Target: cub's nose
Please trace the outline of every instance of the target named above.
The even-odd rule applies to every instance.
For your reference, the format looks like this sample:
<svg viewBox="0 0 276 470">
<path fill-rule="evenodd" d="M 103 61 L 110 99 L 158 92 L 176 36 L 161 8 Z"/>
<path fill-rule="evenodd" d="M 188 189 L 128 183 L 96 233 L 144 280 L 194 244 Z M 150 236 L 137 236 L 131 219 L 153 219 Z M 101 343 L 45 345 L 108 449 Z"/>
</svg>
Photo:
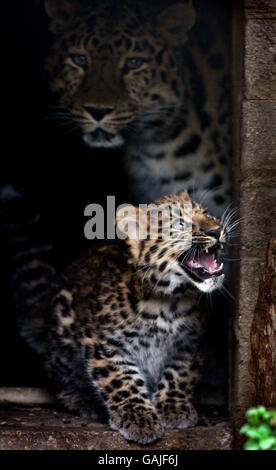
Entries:
<svg viewBox="0 0 276 470">
<path fill-rule="evenodd" d="M 87 106 L 87 104 L 84 108 L 96 121 L 100 121 L 115 108 L 113 107 L 99 107 Z"/>
<path fill-rule="evenodd" d="M 216 238 L 218 240 L 219 240 L 221 232 L 221 229 L 219 228 L 217 229 L 211 230 L 206 233 L 208 236 Z"/>
</svg>

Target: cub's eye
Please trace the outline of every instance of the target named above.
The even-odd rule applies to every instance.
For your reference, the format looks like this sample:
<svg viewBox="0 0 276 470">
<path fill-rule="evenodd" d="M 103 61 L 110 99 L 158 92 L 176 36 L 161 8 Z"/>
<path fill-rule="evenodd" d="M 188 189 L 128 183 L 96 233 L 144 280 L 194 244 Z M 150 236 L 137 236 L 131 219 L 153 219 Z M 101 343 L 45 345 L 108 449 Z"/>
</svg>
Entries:
<svg viewBox="0 0 276 470">
<path fill-rule="evenodd" d="M 213 218 L 210 214 L 206 213 L 204 214 L 207 218 L 212 220 Z"/>
<path fill-rule="evenodd" d="M 72 54 L 71 57 L 72 61 L 77 65 L 81 67 L 85 67 L 87 64 L 88 63 L 86 55 L 82 54 Z"/>
<path fill-rule="evenodd" d="M 126 68 L 130 70 L 138 69 L 140 67 L 146 62 L 146 59 L 139 57 L 135 58 L 134 56 L 134 58 L 130 58 L 126 60 L 125 65 Z"/>
<path fill-rule="evenodd" d="M 180 219 L 175 221 L 174 220 L 172 227 L 177 230 L 185 230 L 186 226 L 184 219 Z"/>
</svg>

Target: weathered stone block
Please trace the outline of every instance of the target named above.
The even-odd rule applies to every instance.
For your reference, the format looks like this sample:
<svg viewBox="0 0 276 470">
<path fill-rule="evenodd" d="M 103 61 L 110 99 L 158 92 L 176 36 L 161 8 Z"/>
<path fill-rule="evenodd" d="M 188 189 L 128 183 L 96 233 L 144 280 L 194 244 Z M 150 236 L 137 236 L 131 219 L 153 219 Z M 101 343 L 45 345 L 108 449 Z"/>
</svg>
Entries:
<svg viewBox="0 0 276 470">
<path fill-rule="evenodd" d="M 276 16 L 276 4 L 275 0 L 245 0 L 245 14 L 247 18 L 275 18 Z"/>
<path fill-rule="evenodd" d="M 230 404 L 231 410 L 231 416 L 236 433 L 237 445 L 241 445 L 241 440 L 239 437 L 239 430 L 241 426 L 245 421 L 245 413 L 252 405 L 252 380 L 249 372 L 250 350 L 250 334 L 254 311 L 257 298 L 260 274 L 263 264 L 257 260 L 250 259 L 242 255 L 240 263 L 240 278 L 238 282 L 236 306 L 236 313 L 234 321 L 234 346 L 232 366 L 234 374 L 232 381 L 231 400 Z"/>
<path fill-rule="evenodd" d="M 245 101 L 242 106 L 243 120 L 242 143 L 242 149 L 241 168 L 242 172 L 251 169 L 258 169 L 262 168 L 269 169 L 276 169 L 276 102 L 268 101 L 261 101 L 254 100 L 250 101 Z"/>
<path fill-rule="evenodd" d="M 249 258 L 247 256 L 241 255 L 240 268 L 240 286 L 239 284 L 240 293 L 238 301 L 239 309 L 239 314 L 236 320 L 235 329 L 236 335 L 239 340 L 242 340 L 241 350 L 242 356 L 242 364 L 248 361 L 250 349 L 250 340 L 249 342 L 251 324 L 257 299 L 259 284 L 260 274 L 263 268 L 264 263 L 261 260 Z"/>
<path fill-rule="evenodd" d="M 241 256 L 250 257 L 263 261 L 267 244 L 270 238 L 276 234 L 276 172 L 265 173 L 261 173 L 262 178 L 258 178 L 258 171 L 251 171 L 241 184 L 240 191 L 241 202 L 240 203 L 240 213 L 242 220 L 240 225 L 241 239 L 240 237 L 241 249 Z"/>
<path fill-rule="evenodd" d="M 248 8 L 264 9 L 265 8 L 276 8 L 276 1 L 274 0 L 245 0 L 245 7 Z"/>
<path fill-rule="evenodd" d="M 245 76 L 246 98 L 251 99 L 263 99 L 267 100 L 276 99 L 276 24 L 275 20 L 265 19 L 250 19 L 246 21 L 245 32 Z"/>
</svg>

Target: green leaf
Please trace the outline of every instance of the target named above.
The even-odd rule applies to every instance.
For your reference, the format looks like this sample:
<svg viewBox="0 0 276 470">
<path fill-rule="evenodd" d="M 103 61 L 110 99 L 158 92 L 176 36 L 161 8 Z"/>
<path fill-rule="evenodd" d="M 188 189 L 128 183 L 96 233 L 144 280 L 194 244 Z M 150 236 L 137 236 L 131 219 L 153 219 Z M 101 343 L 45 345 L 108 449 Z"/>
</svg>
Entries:
<svg viewBox="0 0 276 470">
<path fill-rule="evenodd" d="M 268 434 L 261 434 L 263 433 L 259 431 L 259 428 L 252 429 L 252 428 L 247 430 L 246 435 L 251 438 L 258 440 L 264 439 L 264 438 L 268 437 Z"/>
<path fill-rule="evenodd" d="M 258 407 L 249 409 L 246 414 L 247 419 L 248 423 L 241 427 L 240 433 L 246 435 L 248 439 L 244 446 L 244 450 L 276 450 L 276 410 L 267 410 L 263 405 Z"/>
<path fill-rule="evenodd" d="M 262 424 L 262 425 L 258 427 L 258 434 L 261 439 L 263 439 L 271 435 L 271 429 L 269 425 L 267 424 Z"/>
<path fill-rule="evenodd" d="M 263 439 L 260 443 L 259 445 L 261 450 L 267 450 L 272 449 L 272 447 L 276 445 L 276 438 L 274 437 L 268 437 L 267 439 Z"/>
<path fill-rule="evenodd" d="M 246 433 L 252 429 L 252 427 L 250 425 L 246 424 L 245 426 L 244 424 L 240 430 L 240 433 L 243 434 L 248 434 Z"/>
<path fill-rule="evenodd" d="M 251 439 L 250 439 L 245 443 L 244 448 L 244 450 L 260 450 L 260 448 L 258 444 L 255 440 Z"/>
</svg>

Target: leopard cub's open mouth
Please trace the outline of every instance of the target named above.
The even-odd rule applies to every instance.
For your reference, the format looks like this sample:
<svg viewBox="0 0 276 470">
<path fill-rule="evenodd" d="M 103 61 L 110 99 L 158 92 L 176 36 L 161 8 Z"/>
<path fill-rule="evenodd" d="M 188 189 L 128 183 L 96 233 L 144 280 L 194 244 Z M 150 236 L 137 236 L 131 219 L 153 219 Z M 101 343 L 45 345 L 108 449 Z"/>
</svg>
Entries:
<svg viewBox="0 0 276 470">
<path fill-rule="evenodd" d="M 219 259 L 219 250 L 221 246 L 220 244 L 216 244 L 210 248 L 205 249 L 199 254 L 186 258 L 187 254 L 183 253 L 179 258 L 179 263 L 181 267 L 194 281 L 198 282 L 203 281 L 212 277 L 217 277 L 223 275 L 223 263 Z"/>
</svg>

